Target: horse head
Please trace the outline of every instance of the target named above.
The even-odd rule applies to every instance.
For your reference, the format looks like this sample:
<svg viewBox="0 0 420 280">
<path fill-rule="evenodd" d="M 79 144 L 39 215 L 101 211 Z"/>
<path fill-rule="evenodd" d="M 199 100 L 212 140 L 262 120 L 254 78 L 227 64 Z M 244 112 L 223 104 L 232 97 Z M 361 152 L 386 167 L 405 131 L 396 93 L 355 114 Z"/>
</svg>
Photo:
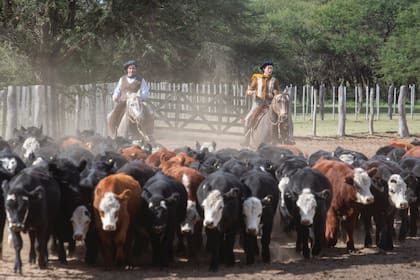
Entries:
<svg viewBox="0 0 420 280">
<path fill-rule="evenodd" d="M 144 117 L 143 106 L 139 98 L 135 92 L 130 92 L 132 93 L 127 93 L 127 98 L 126 103 L 127 113 L 131 121 L 136 123 L 140 122 L 143 118 Z"/>
<path fill-rule="evenodd" d="M 289 98 L 287 93 L 283 92 L 274 96 L 272 102 L 270 106 L 271 110 L 277 115 L 279 122 L 283 122 L 287 120 L 289 113 Z"/>
</svg>

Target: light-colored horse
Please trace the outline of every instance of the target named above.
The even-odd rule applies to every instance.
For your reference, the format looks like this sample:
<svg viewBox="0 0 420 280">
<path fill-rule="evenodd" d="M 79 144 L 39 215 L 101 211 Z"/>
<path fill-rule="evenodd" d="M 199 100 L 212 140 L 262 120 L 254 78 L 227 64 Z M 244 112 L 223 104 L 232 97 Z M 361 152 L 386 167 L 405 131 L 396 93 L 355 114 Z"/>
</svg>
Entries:
<svg viewBox="0 0 420 280">
<path fill-rule="evenodd" d="M 130 136 L 132 136 L 141 140 L 150 141 L 149 137 L 145 133 L 143 128 L 145 120 L 144 117 L 144 106 L 140 100 L 135 92 L 131 93 L 127 93 L 126 98 L 126 108 L 121 120 L 117 129 L 117 136 L 121 136 L 127 138 Z"/>
<path fill-rule="evenodd" d="M 252 149 L 256 149 L 263 143 L 271 144 L 273 141 L 273 126 L 277 127 L 280 140 L 279 143 L 286 143 L 290 142 L 289 137 L 290 122 L 289 109 L 289 98 L 286 92 L 275 95 L 270 105 L 266 107 L 260 115 L 255 121 L 249 132 L 251 134 L 250 137 L 249 147 Z"/>
</svg>

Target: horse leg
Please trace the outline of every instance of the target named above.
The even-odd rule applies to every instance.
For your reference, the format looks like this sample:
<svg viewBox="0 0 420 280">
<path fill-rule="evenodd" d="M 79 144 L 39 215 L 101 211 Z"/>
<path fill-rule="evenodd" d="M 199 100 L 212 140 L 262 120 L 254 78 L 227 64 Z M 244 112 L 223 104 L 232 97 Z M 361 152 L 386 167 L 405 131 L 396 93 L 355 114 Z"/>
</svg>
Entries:
<svg viewBox="0 0 420 280">
<path fill-rule="evenodd" d="M 279 139 L 279 126 L 277 125 L 272 125 L 272 144 L 275 145 L 278 143 L 282 143 L 282 139 L 283 138 Z"/>
</svg>

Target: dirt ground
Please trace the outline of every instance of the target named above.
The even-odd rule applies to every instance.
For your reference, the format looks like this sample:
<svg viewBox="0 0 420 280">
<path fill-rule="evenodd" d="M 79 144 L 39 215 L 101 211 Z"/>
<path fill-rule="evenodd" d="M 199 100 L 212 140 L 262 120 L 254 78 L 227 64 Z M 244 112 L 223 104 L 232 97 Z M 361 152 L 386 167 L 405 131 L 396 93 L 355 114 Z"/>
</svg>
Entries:
<svg viewBox="0 0 420 280">
<path fill-rule="evenodd" d="M 285 234 L 277 224 L 273 232 L 273 239 L 271 244 L 272 264 L 263 264 L 258 257 L 255 265 L 249 266 L 244 265 L 245 258 L 241 249 L 237 248 L 235 252 L 237 262 L 234 267 L 226 267 L 222 265 L 219 271 L 215 273 L 208 272 L 208 260 L 205 252 L 199 252 L 199 261 L 195 264 L 186 263 L 185 259 L 179 258 L 170 267 L 167 272 L 163 272 L 149 266 L 147 261 L 148 253 L 145 254 L 145 261 L 133 270 L 107 271 L 100 267 L 89 267 L 82 262 L 83 246 L 78 246 L 75 256 L 68 258 L 69 262 L 66 266 L 59 263 L 56 256 L 51 256 L 48 270 L 39 270 L 36 266 L 28 264 L 28 242 L 25 237 L 22 254 L 23 264 L 23 275 L 15 275 L 13 271 L 14 251 L 7 243 L 7 234 L 3 243 L 3 258 L 0 262 L 0 279 L 101 279 L 105 280 L 154 279 L 222 279 L 226 278 L 246 280 L 257 279 L 358 279 L 420 279 L 420 235 L 410 237 L 403 243 L 395 242 L 395 250 L 386 253 L 380 252 L 375 248 L 363 248 L 360 231 L 356 236 L 356 247 L 360 250 L 353 254 L 348 254 L 342 241 L 335 248 L 324 250 L 320 256 L 309 260 L 304 259 L 294 251 L 294 234 Z M 358 136 L 339 138 L 296 138 L 296 145 L 308 155 L 320 149 L 332 151 L 338 146 L 359 151 L 370 157 L 374 154 L 377 149 L 393 140 L 396 135 L 382 135 L 380 136 Z M 216 141 L 218 149 L 230 147 L 239 149 L 239 143 L 242 139 L 236 136 L 223 137 L 209 134 L 203 135 L 157 131 L 157 141 L 168 148 L 173 148 L 187 145 L 194 146 L 196 141 L 202 143 L 208 141 Z"/>
</svg>

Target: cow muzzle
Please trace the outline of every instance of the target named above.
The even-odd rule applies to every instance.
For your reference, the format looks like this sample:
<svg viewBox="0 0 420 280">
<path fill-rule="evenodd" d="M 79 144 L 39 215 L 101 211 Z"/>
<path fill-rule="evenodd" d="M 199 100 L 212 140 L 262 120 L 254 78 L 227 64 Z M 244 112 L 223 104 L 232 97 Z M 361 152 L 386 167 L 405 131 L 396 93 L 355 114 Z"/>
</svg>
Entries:
<svg viewBox="0 0 420 280">
<path fill-rule="evenodd" d="M 116 229 L 116 225 L 110 224 L 106 224 L 108 225 L 103 225 L 103 230 L 106 231 L 115 231 Z"/>
<path fill-rule="evenodd" d="M 19 232 L 24 231 L 25 226 L 24 225 L 23 223 L 13 223 L 9 225 L 10 230 L 14 231 L 15 232 Z"/>
<path fill-rule="evenodd" d="M 203 225 L 207 228 L 211 229 L 215 228 L 215 225 L 213 221 L 204 221 Z"/>
<path fill-rule="evenodd" d="M 309 226 L 312 225 L 312 221 L 308 219 L 302 219 L 301 221 L 301 225 L 305 226 Z"/>
<path fill-rule="evenodd" d="M 247 231 L 246 229 L 247 234 L 254 236 L 257 236 L 258 232 L 259 231 L 255 228 L 247 228 Z"/>
<path fill-rule="evenodd" d="M 77 241 L 83 241 L 84 239 L 84 238 L 83 234 L 74 234 L 73 237 L 74 240 Z"/>
</svg>

